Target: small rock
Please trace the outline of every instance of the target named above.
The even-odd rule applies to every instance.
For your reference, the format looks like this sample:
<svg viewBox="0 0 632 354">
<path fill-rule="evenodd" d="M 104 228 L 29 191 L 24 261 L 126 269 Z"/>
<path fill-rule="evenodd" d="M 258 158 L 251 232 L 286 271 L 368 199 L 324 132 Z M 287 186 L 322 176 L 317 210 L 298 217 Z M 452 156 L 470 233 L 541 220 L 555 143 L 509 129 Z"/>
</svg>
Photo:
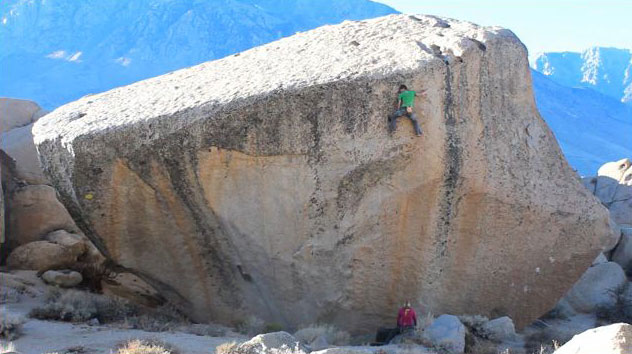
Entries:
<svg viewBox="0 0 632 354">
<path fill-rule="evenodd" d="M 505 316 L 486 322 L 482 327 L 482 329 L 489 338 L 496 341 L 501 341 L 514 339 L 516 335 L 515 328 L 514 324 L 511 318 Z"/>
<path fill-rule="evenodd" d="M 70 270 L 50 270 L 42 273 L 42 278 L 47 284 L 67 288 L 75 287 L 81 283 L 83 279 L 81 274 L 78 272 Z"/>
<path fill-rule="evenodd" d="M 465 327 L 456 316 L 450 315 L 442 315 L 433 321 L 431 325 L 425 329 L 423 336 L 434 344 L 433 346 L 444 349 L 450 353 L 463 353 L 465 348 L 465 335 L 466 331 Z"/>
<path fill-rule="evenodd" d="M 60 245 L 47 241 L 35 241 L 18 247 L 12 251 L 7 260 L 8 267 L 12 269 L 31 270 L 42 272 L 52 269 L 64 268 L 71 264 L 75 263 L 78 255 L 73 253 L 72 251 Z"/>
<path fill-rule="evenodd" d="M 575 336 L 568 342 L 553 353 L 555 354 L 623 354 L 632 353 L 632 325 L 620 323 L 591 329 Z"/>
<path fill-rule="evenodd" d="M 87 323 L 88 325 L 93 326 L 99 326 L 100 324 L 99 320 L 97 318 L 94 318 L 90 319 Z"/>
<path fill-rule="evenodd" d="M 589 268 L 569 291 L 564 298 L 573 309 L 578 312 L 591 313 L 601 306 L 609 307 L 614 305 L 615 299 L 609 291 L 614 290 L 625 284 L 627 280 L 624 272 L 620 266 L 614 262 L 607 262 Z"/>
</svg>

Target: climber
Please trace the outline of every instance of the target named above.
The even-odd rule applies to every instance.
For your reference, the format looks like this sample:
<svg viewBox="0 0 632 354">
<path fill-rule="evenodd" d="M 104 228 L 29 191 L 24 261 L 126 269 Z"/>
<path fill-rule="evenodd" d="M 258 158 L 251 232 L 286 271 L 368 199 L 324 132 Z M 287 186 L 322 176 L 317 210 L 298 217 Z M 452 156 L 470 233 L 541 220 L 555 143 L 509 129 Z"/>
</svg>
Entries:
<svg viewBox="0 0 632 354">
<path fill-rule="evenodd" d="M 407 86 L 402 84 L 399 88 L 398 103 L 397 109 L 394 114 L 388 117 L 389 123 L 389 129 L 390 133 L 395 132 L 396 128 L 396 122 L 399 117 L 406 115 L 412 122 L 417 136 L 421 136 L 422 132 L 418 122 L 417 117 L 413 111 L 414 102 L 415 96 L 425 95 L 425 89 L 418 94 L 416 91 L 408 90 Z"/>
<path fill-rule="evenodd" d="M 414 331 L 417 325 L 417 319 L 416 314 L 409 301 L 407 301 L 403 307 L 399 309 L 397 320 L 397 325 L 400 334 L 411 331 Z"/>
</svg>

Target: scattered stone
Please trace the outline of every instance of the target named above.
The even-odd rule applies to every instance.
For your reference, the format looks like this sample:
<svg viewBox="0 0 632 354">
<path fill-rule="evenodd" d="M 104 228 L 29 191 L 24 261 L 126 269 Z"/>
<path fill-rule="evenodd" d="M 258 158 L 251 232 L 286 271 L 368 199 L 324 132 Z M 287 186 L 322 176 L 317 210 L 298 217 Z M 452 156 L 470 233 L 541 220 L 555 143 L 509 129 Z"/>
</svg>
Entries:
<svg viewBox="0 0 632 354">
<path fill-rule="evenodd" d="M 70 270 L 48 270 L 42 274 L 42 278 L 47 284 L 65 288 L 69 288 L 74 287 L 80 284 L 83 280 L 82 276 L 79 272 Z"/>
<path fill-rule="evenodd" d="M 601 200 L 604 205 L 609 209 L 611 217 L 617 224 L 625 226 L 632 227 L 632 164 L 630 160 L 626 158 L 615 162 L 610 162 L 605 164 L 599 169 L 597 177 L 583 179 L 584 185 Z"/>
<path fill-rule="evenodd" d="M 465 327 L 456 316 L 450 315 L 442 315 L 433 321 L 431 325 L 424 330 L 423 336 L 432 343 L 434 347 L 443 349 L 450 353 L 463 353 L 465 349 L 465 337 L 466 331 Z"/>
<path fill-rule="evenodd" d="M 510 317 L 505 316 L 503 317 L 497 318 L 489 321 L 482 325 L 482 329 L 489 339 L 500 342 L 507 340 L 512 340 L 516 337 L 515 327 L 513 322 Z"/>
<path fill-rule="evenodd" d="M 615 299 L 610 292 L 625 284 L 627 280 L 626 276 L 620 265 L 614 262 L 607 262 L 589 268 L 569 291 L 564 298 L 575 311 L 583 313 L 592 313 L 599 307 L 610 307 L 614 305 Z"/>
<path fill-rule="evenodd" d="M 44 272 L 51 269 L 63 269 L 75 263 L 79 255 L 73 252 L 69 249 L 60 245 L 47 241 L 35 241 L 18 247 L 11 252 L 7 260 L 7 264 L 10 269 L 33 270 L 40 272 Z"/>
<path fill-rule="evenodd" d="M 575 336 L 568 342 L 553 353 L 555 354 L 627 354 L 632 353 L 632 325 L 620 323 L 591 329 Z"/>
<path fill-rule="evenodd" d="M 100 321 L 96 318 L 93 318 L 89 320 L 88 319 L 87 324 L 90 326 L 98 326 L 100 325 Z"/>
</svg>

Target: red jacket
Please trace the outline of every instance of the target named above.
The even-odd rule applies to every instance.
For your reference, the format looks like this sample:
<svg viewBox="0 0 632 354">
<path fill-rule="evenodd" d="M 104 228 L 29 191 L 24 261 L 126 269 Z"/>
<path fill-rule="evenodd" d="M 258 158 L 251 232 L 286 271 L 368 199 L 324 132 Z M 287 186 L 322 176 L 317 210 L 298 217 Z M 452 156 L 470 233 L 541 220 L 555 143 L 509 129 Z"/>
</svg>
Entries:
<svg viewBox="0 0 632 354">
<path fill-rule="evenodd" d="M 410 308 L 402 307 L 401 309 L 400 307 L 398 314 L 397 323 L 398 327 L 402 327 L 415 326 L 417 325 L 417 318 L 414 309 Z"/>
</svg>

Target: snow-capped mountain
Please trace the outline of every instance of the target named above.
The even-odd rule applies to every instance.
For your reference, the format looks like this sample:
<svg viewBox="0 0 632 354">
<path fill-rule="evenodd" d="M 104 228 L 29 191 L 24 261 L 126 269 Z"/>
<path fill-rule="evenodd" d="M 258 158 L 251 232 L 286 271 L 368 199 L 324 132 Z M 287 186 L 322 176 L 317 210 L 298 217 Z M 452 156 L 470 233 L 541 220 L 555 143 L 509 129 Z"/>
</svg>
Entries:
<svg viewBox="0 0 632 354">
<path fill-rule="evenodd" d="M 565 155 L 571 166 L 584 176 L 596 175 L 598 168 L 605 162 L 613 161 L 632 156 L 632 106 L 589 88 L 572 88 L 557 83 L 548 77 L 532 69 L 533 85 L 537 104 L 539 111 L 554 133 Z"/>
<path fill-rule="evenodd" d="M 558 52 L 544 53 L 537 56 L 533 64 L 533 68 L 558 83 L 570 87 L 587 87 L 614 98 L 623 102 L 628 102 L 632 104 L 632 52 L 627 49 L 593 47 L 580 53 L 572 52 Z"/>
<path fill-rule="evenodd" d="M 136 0 L 132 1 L 112 0 L 1 0 L 0 5 L 0 66 L 3 72 L 0 81 L 0 96 L 34 99 L 48 110 L 90 93 L 95 93 L 181 68 L 222 57 L 290 35 L 326 24 L 376 17 L 397 12 L 390 7 L 367 0 Z"/>
</svg>

